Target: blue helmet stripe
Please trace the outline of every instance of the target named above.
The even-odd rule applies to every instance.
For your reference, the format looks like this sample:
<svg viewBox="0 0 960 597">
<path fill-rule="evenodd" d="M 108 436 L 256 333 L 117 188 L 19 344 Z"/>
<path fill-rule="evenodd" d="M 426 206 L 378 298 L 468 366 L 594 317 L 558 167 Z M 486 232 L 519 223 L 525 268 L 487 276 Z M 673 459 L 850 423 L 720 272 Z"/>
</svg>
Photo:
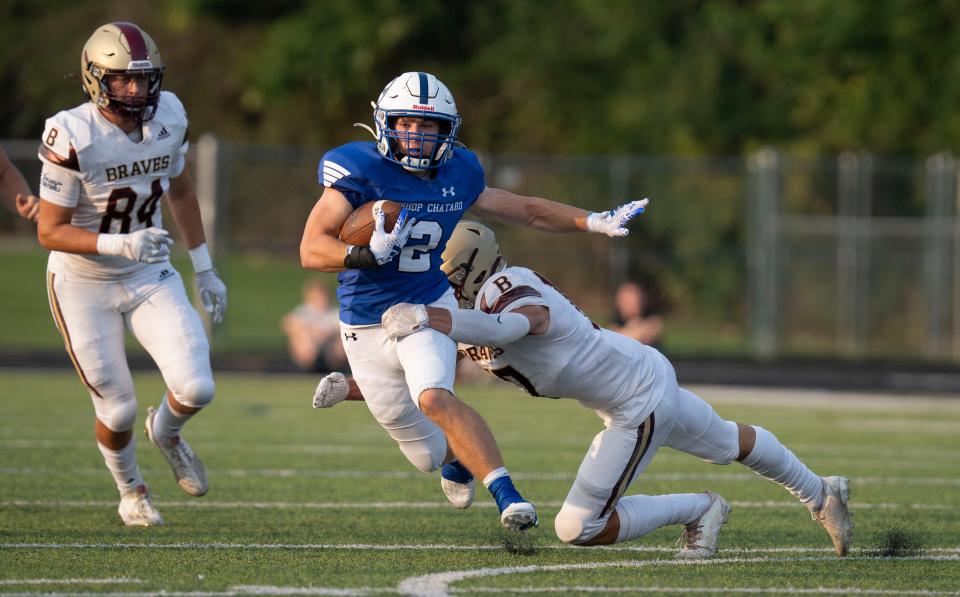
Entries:
<svg viewBox="0 0 960 597">
<path fill-rule="evenodd" d="M 428 83 L 427 74 L 423 72 L 418 72 L 419 82 L 419 87 L 420 95 L 419 100 L 421 104 L 427 104 L 429 100 L 429 87 Z"/>
</svg>

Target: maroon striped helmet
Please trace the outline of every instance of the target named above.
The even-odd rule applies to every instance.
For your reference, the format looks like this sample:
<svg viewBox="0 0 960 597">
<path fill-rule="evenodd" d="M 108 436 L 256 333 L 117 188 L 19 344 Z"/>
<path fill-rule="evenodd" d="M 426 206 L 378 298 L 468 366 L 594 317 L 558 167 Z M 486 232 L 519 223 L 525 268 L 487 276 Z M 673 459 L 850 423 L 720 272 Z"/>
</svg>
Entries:
<svg viewBox="0 0 960 597">
<path fill-rule="evenodd" d="M 158 48 L 150 36 L 136 25 L 126 22 L 114 22 L 98 27 L 83 47 L 81 58 L 81 73 L 84 93 L 98 108 L 127 117 L 148 121 L 154 116 L 160 97 L 164 67 Z M 111 77 L 144 76 L 147 89 L 147 97 L 133 97 L 112 93 L 109 85 Z"/>
</svg>

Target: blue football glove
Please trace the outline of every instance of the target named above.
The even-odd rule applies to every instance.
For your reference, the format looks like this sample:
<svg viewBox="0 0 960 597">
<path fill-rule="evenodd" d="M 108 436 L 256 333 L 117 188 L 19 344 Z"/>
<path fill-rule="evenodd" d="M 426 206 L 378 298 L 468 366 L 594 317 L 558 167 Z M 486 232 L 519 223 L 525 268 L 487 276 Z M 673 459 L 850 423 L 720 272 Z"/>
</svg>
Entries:
<svg viewBox="0 0 960 597">
<path fill-rule="evenodd" d="M 588 232 L 605 234 L 610 237 L 622 237 L 628 235 L 629 231 L 625 226 L 630 220 L 644 212 L 650 200 L 646 198 L 638 201 L 632 201 L 607 212 L 595 212 L 588 215 L 587 222 Z"/>
<path fill-rule="evenodd" d="M 402 209 L 391 232 L 387 233 L 385 229 L 385 215 L 378 201 L 373 208 L 373 213 L 375 220 L 375 228 L 369 246 L 378 264 L 382 265 L 391 261 L 399 254 L 409 238 L 416 220 L 410 216 L 406 208 Z"/>
</svg>

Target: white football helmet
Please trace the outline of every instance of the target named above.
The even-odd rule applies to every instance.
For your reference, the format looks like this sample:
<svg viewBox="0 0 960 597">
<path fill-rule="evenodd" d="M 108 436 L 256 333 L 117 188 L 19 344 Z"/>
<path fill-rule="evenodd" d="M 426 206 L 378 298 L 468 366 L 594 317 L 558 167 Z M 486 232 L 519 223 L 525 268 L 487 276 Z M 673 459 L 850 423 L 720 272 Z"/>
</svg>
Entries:
<svg viewBox="0 0 960 597">
<path fill-rule="evenodd" d="M 374 105 L 374 119 L 378 152 L 389 160 L 400 164 L 410 171 L 421 171 L 436 168 L 452 156 L 461 122 L 453 96 L 447 87 L 433 75 L 425 72 L 408 72 L 400 75 L 387 84 Z M 405 155 L 398 140 L 406 137 L 408 133 L 398 131 L 395 127 L 396 119 L 402 116 L 409 116 L 437 120 L 440 125 L 440 135 L 424 135 L 426 141 L 435 141 L 431 155 L 411 156 Z"/>
<path fill-rule="evenodd" d="M 503 270 L 507 266 L 493 231 L 489 228 L 475 221 L 461 220 L 457 225 L 442 254 L 441 270 L 446 274 L 461 308 L 468 309 L 474 308 L 478 292 L 486 280 L 494 274 Z"/>
<path fill-rule="evenodd" d="M 154 116 L 160 97 L 164 66 L 158 48 L 150 36 L 136 25 L 126 22 L 114 22 L 98 27 L 83 47 L 81 58 L 81 74 L 84 93 L 98 108 L 143 121 L 148 121 Z M 146 75 L 148 92 L 146 97 L 121 97 L 111 93 L 108 82 L 111 75 Z"/>
</svg>

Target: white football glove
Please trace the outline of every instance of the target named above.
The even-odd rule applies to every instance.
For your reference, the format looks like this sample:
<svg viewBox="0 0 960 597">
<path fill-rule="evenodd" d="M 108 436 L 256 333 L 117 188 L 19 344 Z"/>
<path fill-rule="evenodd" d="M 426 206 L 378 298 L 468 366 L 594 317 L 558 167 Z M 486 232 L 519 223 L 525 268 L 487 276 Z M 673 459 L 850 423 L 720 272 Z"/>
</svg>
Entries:
<svg viewBox="0 0 960 597">
<path fill-rule="evenodd" d="M 425 305 L 419 304 L 400 303 L 392 306 L 384 312 L 381 319 L 382 325 L 390 338 L 395 339 L 404 337 L 428 326 L 429 318 Z"/>
<path fill-rule="evenodd" d="M 632 201 L 607 212 L 595 212 L 588 215 L 587 222 L 587 228 L 589 232 L 605 234 L 610 237 L 622 237 L 628 235 L 629 231 L 625 226 L 630 220 L 644 212 L 650 200 L 645 198 L 638 201 Z"/>
<path fill-rule="evenodd" d="M 416 221 L 405 208 L 401 210 L 392 231 L 388 233 L 384 230 L 385 222 L 385 215 L 378 201 L 373 208 L 373 213 L 375 221 L 375 227 L 369 246 L 378 264 L 382 265 L 391 261 L 398 255 L 408 240 L 412 231 L 412 228 Z"/>
<path fill-rule="evenodd" d="M 217 324 L 222 322 L 227 303 L 227 289 L 225 285 L 219 277 L 215 269 L 212 268 L 201 272 L 197 272 L 195 276 L 195 283 L 205 310 L 210 316 L 212 323 Z"/>
<path fill-rule="evenodd" d="M 121 256 L 131 260 L 147 263 L 157 263 L 167 261 L 170 254 L 170 247 L 174 243 L 166 230 L 156 227 L 150 227 L 127 234 L 99 234 L 97 240 L 97 252 L 102 255 Z"/>
<path fill-rule="evenodd" d="M 315 391 L 313 398 L 313 406 L 315 409 L 324 408 L 329 408 L 342 401 L 347 397 L 349 389 L 349 385 L 344 375 L 339 372 L 333 372 L 321 379 Z"/>
</svg>

